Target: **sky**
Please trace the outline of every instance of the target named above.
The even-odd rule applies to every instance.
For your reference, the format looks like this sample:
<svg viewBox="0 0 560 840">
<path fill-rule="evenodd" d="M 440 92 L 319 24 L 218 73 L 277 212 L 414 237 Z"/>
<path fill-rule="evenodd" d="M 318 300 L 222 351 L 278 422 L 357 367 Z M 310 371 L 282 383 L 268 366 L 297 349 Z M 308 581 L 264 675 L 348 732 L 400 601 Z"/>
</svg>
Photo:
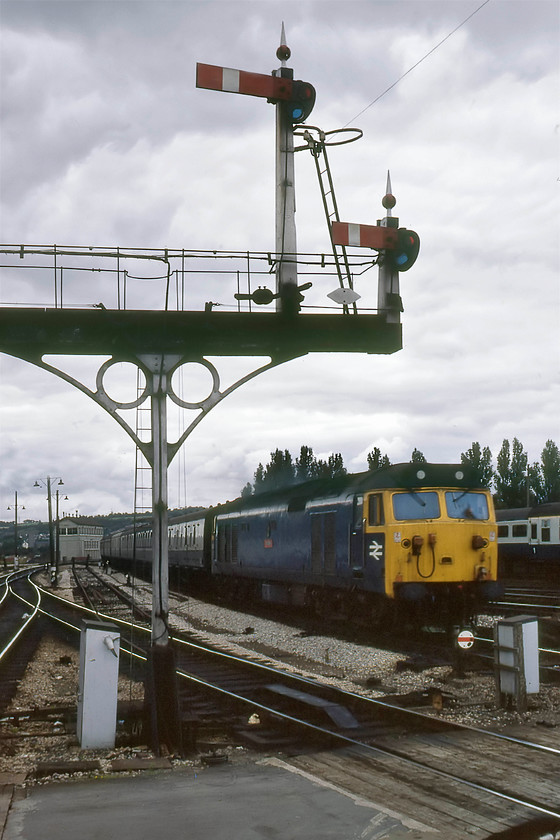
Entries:
<svg viewBox="0 0 560 840">
<path fill-rule="evenodd" d="M 1 113 L 1 194 L 0 243 L 91 248 L 274 251 L 275 153 L 274 108 L 263 99 L 195 88 L 196 62 L 269 74 L 281 64 L 275 55 L 284 21 L 294 77 L 313 83 L 318 95 L 309 123 L 327 131 L 353 126 L 364 133 L 360 140 L 328 150 L 341 219 L 371 225 L 385 213 L 381 204 L 389 169 L 400 225 L 417 230 L 422 244 L 417 263 L 401 277 L 403 348 L 393 355 L 317 353 L 289 361 L 252 379 L 218 404 L 195 428 L 169 468 L 169 507 L 215 504 L 235 497 L 277 447 L 297 455 L 304 444 L 322 458 L 339 451 L 349 471 L 365 470 L 367 453 L 377 446 L 395 462 L 408 461 L 415 447 L 433 462 L 456 462 L 475 440 L 497 455 L 504 439 L 519 438 L 533 463 L 549 438 L 560 444 L 559 74 L 560 8 L 556 0 L 369 0 L 365 2 L 129 0 L 0 0 Z M 135 450 L 132 440 L 99 405 L 64 380 L 32 364 L 2 353 L 0 357 L 0 506 L 5 510 L 18 491 L 19 518 L 46 518 L 46 476 L 65 482 L 60 511 L 86 515 L 133 510 Z M 328 234 L 312 157 L 304 150 L 295 157 L 297 245 L 301 253 L 329 253 Z M 53 306 L 52 274 L 3 254 L 0 272 L 0 305 Z M 65 304 L 89 307 L 102 300 L 115 307 L 114 275 L 74 271 L 78 262 L 68 258 L 65 268 Z M 160 267 L 130 262 L 130 308 L 164 308 Z M 228 307 L 234 292 L 195 272 L 188 276 L 187 308 L 199 309 L 208 298 Z M 91 384 L 103 358 L 64 357 L 55 361 Z M 190 366 L 182 398 L 196 403 L 208 390 L 208 371 Z M 135 387 L 128 366 L 113 366 L 115 397 L 130 400 Z M 235 380 L 257 360 L 217 360 L 223 383 Z M 368 304 L 378 283 L 374 267 L 356 287 Z M 170 439 L 186 421 L 174 405 L 170 411 Z M 135 411 L 125 413 L 134 427 Z"/>
</svg>

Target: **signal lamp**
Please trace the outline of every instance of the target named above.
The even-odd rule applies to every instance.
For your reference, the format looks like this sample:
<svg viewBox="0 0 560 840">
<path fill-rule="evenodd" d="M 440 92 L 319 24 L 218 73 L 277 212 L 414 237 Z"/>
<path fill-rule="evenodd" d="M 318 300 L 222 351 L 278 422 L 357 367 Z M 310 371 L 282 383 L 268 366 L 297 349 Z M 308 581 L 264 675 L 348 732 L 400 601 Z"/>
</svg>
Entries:
<svg viewBox="0 0 560 840">
<path fill-rule="evenodd" d="M 311 113 L 315 103 L 316 93 L 314 87 L 309 83 L 297 80 L 292 82 L 292 95 L 287 104 L 289 117 L 292 123 L 303 123 Z"/>
<path fill-rule="evenodd" d="M 419 235 L 414 231 L 403 228 L 399 228 L 397 234 L 397 244 L 395 249 L 387 252 L 393 268 L 400 272 L 406 271 L 412 267 L 418 256 L 420 245 Z"/>
</svg>

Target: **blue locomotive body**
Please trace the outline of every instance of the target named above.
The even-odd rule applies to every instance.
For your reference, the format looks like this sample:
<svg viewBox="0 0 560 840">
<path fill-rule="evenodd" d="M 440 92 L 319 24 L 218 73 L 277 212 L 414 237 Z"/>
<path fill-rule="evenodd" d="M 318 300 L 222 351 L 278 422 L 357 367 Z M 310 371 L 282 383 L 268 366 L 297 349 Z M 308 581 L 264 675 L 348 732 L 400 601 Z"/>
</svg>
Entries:
<svg viewBox="0 0 560 840">
<path fill-rule="evenodd" d="M 443 616 L 446 623 L 463 623 L 474 614 L 477 603 L 495 595 L 497 567 L 496 523 L 490 494 L 463 465 L 407 464 L 333 479 L 312 481 L 185 515 L 169 522 L 169 569 L 188 570 L 191 576 L 245 599 L 307 606 L 320 614 L 356 617 L 370 624 L 384 615 L 389 604 L 403 604 L 433 619 Z M 150 531 L 123 531 L 105 539 L 101 550 L 107 559 L 151 561 Z"/>
</svg>

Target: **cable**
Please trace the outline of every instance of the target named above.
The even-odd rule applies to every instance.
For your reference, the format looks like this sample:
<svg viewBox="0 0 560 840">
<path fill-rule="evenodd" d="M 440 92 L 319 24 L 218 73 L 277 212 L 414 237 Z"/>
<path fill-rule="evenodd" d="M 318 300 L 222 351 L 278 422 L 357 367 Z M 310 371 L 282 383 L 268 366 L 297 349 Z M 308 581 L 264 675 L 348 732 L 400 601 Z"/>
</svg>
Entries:
<svg viewBox="0 0 560 840">
<path fill-rule="evenodd" d="M 486 5 L 491 1 L 489 0 L 484 0 L 484 2 L 460 23 L 437 44 L 393 83 L 380 94 L 354 117 L 342 127 L 346 128 L 354 121 L 380 100 L 383 96 L 391 90 L 403 79 L 417 67 L 443 44 L 447 40 L 464 25 Z"/>
</svg>

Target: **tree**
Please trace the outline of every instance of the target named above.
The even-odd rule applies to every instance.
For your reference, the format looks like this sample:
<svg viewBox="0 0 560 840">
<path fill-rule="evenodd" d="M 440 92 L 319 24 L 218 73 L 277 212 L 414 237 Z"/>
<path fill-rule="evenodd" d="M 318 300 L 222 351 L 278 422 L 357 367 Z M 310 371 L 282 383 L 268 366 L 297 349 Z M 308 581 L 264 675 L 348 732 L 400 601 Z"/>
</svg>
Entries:
<svg viewBox="0 0 560 840">
<path fill-rule="evenodd" d="M 490 487 L 492 483 L 494 475 L 494 471 L 492 463 L 492 454 L 490 448 L 485 446 L 482 450 L 479 442 L 473 442 L 470 449 L 461 454 L 461 463 L 472 468 L 480 481 L 485 487 Z"/>
<path fill-rule="evenodd" d="M 326 479 L 336 478 L 348 474 L 343 462 L 343 457 L 341 453 L 334 453 L 329 456 L 327 460 L 319 459 L 314 459 L 313 468 L 313 475 L 315 478 Z"/>
<path fill-rule="evenodd" d="M 347 471 L 344 465 L 343 461 L 343 457 L 341 453 L 334 453 L 329 456 L 328 461 L 328 466 L 330 477 L 335 478 L 346 475 Z"/>
<path fill-rule="evenodd" d="M 271 455 L 271 459 L 264 469 L 264 488 L 267 490 L 272 490 L 287 486 L 293 483 L 295 476 L 295 469 L 292 460 L 291 453 L 287 450 L 276 449 Z"/>
<path fill-rule="evenodd" d="M 317 478 L 334 478 L 348 474 L 341 453 L 332 453 L 327 460 L 319 460 L 314 456 L 312 448 L 304 445 L 300 449 L 300 454 L 294 464 L 290 451 L 277 449 L 271 453 L 270 460 L 264 467 L 260 462 L 254 474 L 254 484 L 247 483 L 241 492 L 241 497 L 245 499 L 254 494 L 277 489 Z"/>
<path fill-rule="evenodd" d="M 368 469 L 371 470 L 377 470 L 390 465 L 390 459 L 386 454 L 382 455 L 381 451 L 378 447 L 374 447 L 374 449 L 368 453 L 367 457 Z"/>
<path fill-rule="evenodd" d="M 541 463 L 536 462 L 529 467 L 529 477 L 531 489 L 536 503 L 543 503 L 560 501 L 560 452 L 558 447 L 550 438 L 546 442 L 541 454 Z"/>
<path fill-rule="evenodd" d="M 263 491 L 264 487 L 264 468 L 262 464 L 263 463 L 259 463 L 256 470 L 254 474 L 254 493 L 256 494 Z"/>
<path fill-rule="evenodd" d="M 427 460 L 422 452 L 416 448 L 412 451 L 411 460 L 412 463 L 427 463 Z"/>
<path fill-rule="evenodd" d="M 312 448 L 302 444 L 300 451 L 300 456 L 296 460 L 295 469 L 296 481 L 301 482 L 308 480 L 314 476 L 314 471 L 316 460 L 314 457 Z"/>
<path fill-rule="evenodd" d="M 508 440 L 505 438 L 497 458 L 497 468 L 495 477 L 496 491 L 496 503 L 498 507 L 505 508 L 525 507 L 528 501 L 528 489 L 527 456 L 519 440 L 514 438 L 511 448 Z"/>
</svg>

